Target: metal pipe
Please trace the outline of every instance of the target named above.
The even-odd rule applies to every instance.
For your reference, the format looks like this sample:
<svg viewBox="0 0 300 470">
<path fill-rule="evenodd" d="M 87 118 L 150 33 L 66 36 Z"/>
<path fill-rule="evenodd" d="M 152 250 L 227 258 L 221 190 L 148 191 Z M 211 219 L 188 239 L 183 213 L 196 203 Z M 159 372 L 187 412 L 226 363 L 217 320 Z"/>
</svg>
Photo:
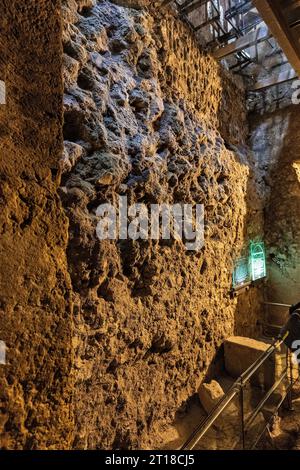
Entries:
<svg viewBox="0 0 300 470">
<path fill-rule="evenodd" d="M 270 419 L 257 438 L 251 447 L 250 450 L 253 450 L 259 442 L 264 434 L 270 423 L 272 419 L 275 415 L 283 403 L 287 396 L 287 394 L 285 394 L 281 399 L 277 406 L 275 411 Z M 293 383 L 294 386 L 299 379 L 299 378 Z"/>
<path fill-rule="evenodd" d="M 241 386 L 240 391 L 240 398 L 241 416 L 241 424 L 242 442 L 242 447 L 244 451 L 245 449 L 245 422 L 244 403 L 244 388 L 245 387 Z M 241 384 L 242 386 L 242 381 Z"/>
<path fill-rule="evenodd" d="M 287 368 L 284 372 L 277 381 L 276 381 L 268 392 L 258 405 L 251 415 L 249 419 L 247 421 L 245 426 L 245 430 L 248 431 L 249 428 L 254 421 L 260 411 L 265 404 L 273 393 L 287 376 Z"/>
<path fill-rule="evenodd" d="M 183 14 L 188 14 L 190 13 L 197 8 L 202 6 L 208 3 L 209 0 L 199 0 L 192 3 L 190 3 L 183 7 L 184 6 L 180 6 L 180 12 Z"/>
<path fill-rule="evenodd" d="M 293 305 L 289 304 L 276 303 L 272 302 L 263 302 L 264 305 L 274 306 L 283 307 L 287 307 L 289 308 Z"/>
<path fill-rule="evenodd" d="M 185 8 L 194 2 L 194 0 L 186 0 L 184 3 L 180 4 L 179 3 L 179 7 L 183 9 L 184 8 Z"/>
<path fill-rule="evenodd" d="M 271 418 L 263 428 L 262 432 L 259 434 L 257 438 L 252 445 L 250 449 L 251 450 L 253 450 L 257 445 L 263 436 L 265 432 L 269 426 L 270 423 L 272 419 L 276 414 L 278 410 L 282 404 L 285 398 L 279 401 L 281 402 L 279 403 L 277 408 L 275 412 L 274 413 Z"/>
<path fill-rule="evenodd" d="M 283 395 L 280 401 L 277 406 L 275 411 L 269 421 L 263 429 L 251 447 L 250 451 L 251 450 L 253 450 L 259 442 L 264 434 L 270 423 L 272 418 L 274 417 L 276 413 L 279 409 L 288 395 L 292 390 L 293 386 L 298 382 L 300 377 L 299 377 L 294 381 L 292 380 L 288 388 L 287 393 Z M 287 365 L 287 370 L 288 368 L 288 363 Z"/>
<path fill-rule="evenodd" d="M 261 366 L 279 346 L 281 346 L 283 342 L 283 339 L 278 340 L 277 338 L 270 346 L 246 371 L 241 375 L 242 380 L 244 383 L 248 381 Z"/>
<path fill-rule="evenodd" d="M 213 411 L 205 420 L 205 421 L 198 426 L 188 440 L 183 445 L 180 450 L 190 450 L 194 449 L 197 444 L 214 423 L 219 416 L 238 393 L 240 389 L 234 387 L 230 393 L 224 396 L 222 400 Z"/>
</svg>

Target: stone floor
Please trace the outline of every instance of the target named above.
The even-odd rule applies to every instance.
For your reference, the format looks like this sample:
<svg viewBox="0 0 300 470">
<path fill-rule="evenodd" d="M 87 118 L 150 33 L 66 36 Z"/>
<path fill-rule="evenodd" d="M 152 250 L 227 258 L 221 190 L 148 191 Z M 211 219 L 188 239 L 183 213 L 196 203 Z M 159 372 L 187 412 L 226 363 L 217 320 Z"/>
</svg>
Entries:
<svg viewBox="0 0 300 470">
<path fill-rule="evenodd" d="M 289 450 L 300 450 L 300 385 L 297 385 L 293 391 L 293 411 L 289 411 L 283 410 L 274 420 L 270 430 L 266 434 L 265 439 L 261 441 L 260 449 Z"/>
<path fill-rule="evenodd" d="M 294 411 L 289 411 L 283 407 L 278 415 L 272 420 L 270 425 L 263 438 L 256 449 L 280 450 L 291 449 L 300 450 L 300 385 L 294 388 L 293 397 L 293 403 Z M 195 448 L 195 450 L 237 450 L 241 448 L 241 426 L 238 412 L 239 406 L 239 401 L 237 397 L 233 402 L 232 406 L 232 410 L 222 414 L 213 427 L 208 431 Z M 200 423 L 204 420 L 207 414 L 201 403 L 197 394 L 195 394 L 186 405 L 185 410 L 177 416 L 173 428 L 168 431 L 169 439 L 166 437 L 164 449 L 180 449 L 181 447 Z M 266 404 L 255 420 L 248 433 L 246 440 L 246 447 L 248 448 L 263 429 L 276 409 L 276 405 L 281 398 L 281 393 L 275 393 Z M 252 387 L 245 388 L 245 414 L 246 418 L 257 405 L 263 396 L 263 391 L 257 387 Z M 225 393 L 235 380 L 225 374 L 218 377 L 218 381 Z"/>
</svg>

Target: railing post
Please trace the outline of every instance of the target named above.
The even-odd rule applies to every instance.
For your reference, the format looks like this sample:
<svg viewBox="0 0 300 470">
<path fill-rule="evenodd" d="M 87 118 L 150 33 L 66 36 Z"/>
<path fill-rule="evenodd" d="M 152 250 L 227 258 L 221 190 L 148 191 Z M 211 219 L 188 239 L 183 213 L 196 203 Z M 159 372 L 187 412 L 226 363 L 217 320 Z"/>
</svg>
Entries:
<svg viewBox="0 0 300 470">
<path fill-rule="evenodd" d="M 243 380 L 241 380 L 240 385 L 240 392 L 239 396 L 241 415 L 241 424 L 242 442 L 242 449 L 245 450 L 245 422 L 244 417 L 245 419 L 244 412 L 244 385 Z"/>
</svg>

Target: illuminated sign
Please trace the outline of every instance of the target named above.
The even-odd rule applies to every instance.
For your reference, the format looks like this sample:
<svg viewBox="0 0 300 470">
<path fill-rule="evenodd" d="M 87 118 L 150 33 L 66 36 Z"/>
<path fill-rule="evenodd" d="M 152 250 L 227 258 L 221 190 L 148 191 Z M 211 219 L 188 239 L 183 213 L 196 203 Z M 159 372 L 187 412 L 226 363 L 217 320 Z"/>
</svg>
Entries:
<svg viewBox="0 0 300 470">
<path fill-rule="evenodd" d="M 250 244 L 248 256 L 240 256 L 235 263 L 233 273 L 233 288 L 238 289 L 243 286 L 248 284 L 252 281 L 255 281 L 266 277 L 266 262 L 265 247 L 263 242 L 251 242 Z"/>
<path fill-rule="evenodd" d="M 251 242 L 250 247 L 250 256 L 251 272 L 251 276 L 253 281 L 264 278 L 266 275 L 266 264 L 265 247 L 263 242 Z"/>
</svg>

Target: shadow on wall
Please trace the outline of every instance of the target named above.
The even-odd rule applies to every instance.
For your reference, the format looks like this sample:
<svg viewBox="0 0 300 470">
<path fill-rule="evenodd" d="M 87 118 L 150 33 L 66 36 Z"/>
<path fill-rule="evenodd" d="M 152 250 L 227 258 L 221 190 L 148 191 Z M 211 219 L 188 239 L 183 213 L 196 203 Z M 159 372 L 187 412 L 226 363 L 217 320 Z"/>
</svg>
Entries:
<svg viewBox="0 0 300 470">
<path fill-rule="evenodd" d="M 270 277 L 268 287 L 269 298 L 279 302 L 288 303 L 298 302 L 300 297 L 300 234 L 299 230 L 300 224 L 300 182 L 297 167 L 300 157 L 300 147 L 299 128 L 300 124 L 299 111 L 299 106 L 295 106 L 285 111 L 281 111 L 282 117 L 288 116 L 289 124 L 285 134 L 282 148 L 278 150 L 277 160 L 271 173 L 272 183 L 269 206 L 266 213 L 266 232 L 269 245 L 269 261 Z M 270 216 L 275 211 L 276 217 Z"/>
<path fill-rule="evenodd" d="M 254 147 L 259 165 L 266 165 L 266 171 L 265 182 L 268 193 L 268 202 L 265 212 L 265 224 L 266 240 L 268 251 L 268 277 L 267 292 L 268 300 L 281 303 L 296 303 L 300 298 L 300 184 L 298 171 L 298 163 L 300 159 L 300 144 L 299 129 L 300 125 L 299 106 L 294 105 L 267 115 L 252 118 L 252 134 L 255 138 Z M 275 311 L 273 320 L 281 322 L 286 312 L 279 310 L 277 320 Z"/>
<path fill-rule="evenodd" d="M 235 254 L 235 258 L 233 261 L 238 258 L 241 254 L 249 256 L 249 249 L 250 241 L 259 241 L 264 240 L 264 212 L 265 196 L 260 184 L 259 177 L 251 149 L 246 146 L 246 154 L 243 154 L 244 160 L 248 170 L 248 176 L 245 193 L 245 200 L 246 210 L 243 220 L 243 240 L 241 244 L 241 250 Z M 263 280 L 250 284 L 249 289 L 241 290 L 233 301 L 235 305 L 234 335 L 239 336 L 246 336 L 252 338 L 258 338 L 262 331 L 262 326 L 264 319 L 263 307 L 264 289 L 265 282 Z"/>
</svg>

